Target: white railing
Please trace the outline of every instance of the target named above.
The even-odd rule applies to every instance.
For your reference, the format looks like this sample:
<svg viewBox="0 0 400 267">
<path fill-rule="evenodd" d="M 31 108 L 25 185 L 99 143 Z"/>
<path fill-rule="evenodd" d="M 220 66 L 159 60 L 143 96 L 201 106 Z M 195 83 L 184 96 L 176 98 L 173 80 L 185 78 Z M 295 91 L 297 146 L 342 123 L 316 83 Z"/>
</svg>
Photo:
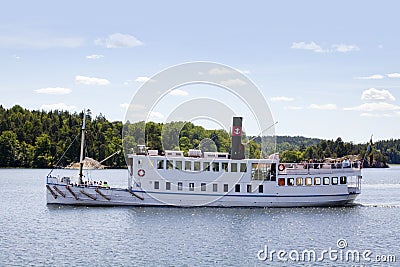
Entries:
<svg viewBox="0 0 400 267">
<path fill-rule="evenodd" d="M 283 175 L 288 174 L 286 175 L 293 174 L 329 174 L 341 172 L 341 173 L 346 172 L 352 172 L 359 171 L 361 166 L 361 162 L 357 161 L 353 161 L 355 162 L 341 163 L 284 163 L 280 163 L 278 167 L 279 174 Z"/>
</svg>

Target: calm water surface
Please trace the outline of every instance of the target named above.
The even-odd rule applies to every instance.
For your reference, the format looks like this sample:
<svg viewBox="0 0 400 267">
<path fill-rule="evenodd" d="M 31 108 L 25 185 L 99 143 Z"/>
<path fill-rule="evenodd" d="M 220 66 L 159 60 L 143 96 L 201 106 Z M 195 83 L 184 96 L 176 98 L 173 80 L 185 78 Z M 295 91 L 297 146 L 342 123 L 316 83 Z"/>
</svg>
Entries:
<svg viewBox="0 0 400 267">
<path fill-rule="evenodd" d="M 202 266 L 363 266 L 400 266 L 400 166 L 394 166 L 389 169 L 363 169 L 363 192 L 357 201 L 360 205 L 343 208 L 281 208 L 269 209 L 253 208 L 157 208 L 153 207 L 105 208 L 98 208 L 58 206 L 47 206 L 45 200 L 45 180 L 48 170 L 0 169 L 0 180 L 3 184 L 0 188 L 0 266 Z M 337 244 L 338 239 L 345 239 L 348 246 L 341 251 L 356 250 L 362 252 L 368 249 L 372 251 L 371 259 L 375 261 L 375 256 L 395 255 L 397 262 L 391 263 L 363 262 L 357 263 L 338 260 L 330 260 L 328 255 L 323 262 L 283 262 L 276 259 L 261 261 L 257 258 L 257 252 L 267 246 L 268 250 L 301 251 L 305 249 L 312 249 L 319 253 L 323 250 L 338 249 Z M 90 175 L 102 177 L 113 185 L 125 186 L 127 174 L 126 170 L 104 170 L 90 173 Z"/>
</svg>

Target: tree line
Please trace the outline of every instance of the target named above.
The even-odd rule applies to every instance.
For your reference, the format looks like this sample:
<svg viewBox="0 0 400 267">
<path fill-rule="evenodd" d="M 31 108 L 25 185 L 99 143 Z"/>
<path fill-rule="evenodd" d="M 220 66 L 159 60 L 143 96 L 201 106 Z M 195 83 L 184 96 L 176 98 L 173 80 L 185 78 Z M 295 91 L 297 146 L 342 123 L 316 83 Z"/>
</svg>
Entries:
<svg viewBox="0 0 400 267">
<path fill-rule="evenodd" d="M 64 167 L 73 162 L 79 162 L 80 142 L 80 130 L 82 123 L 83 113 L 53 110 L 49 111 L 28 110 L 16 105 L 8 109 L 0 105 L 0 167 L 47 168 L 57 166 Z M 101 114 L 95 117 L 87 116 L 86 127 L 86 139 L 85 154 L 99 161 L 105 158 L 124 147 L 126 152 L 134 152 L 133 150 L 139 144 L 144 144 L 151 149 L 163 150 L 183 150 L 186 155 L 189 149 L 199 149 L 206 151 L 230 152 L 230 134 L 223 130 L 209 130 L 189 122 L 173 122 L 165 124 L 152 122 L 123 123 L 118 121 L 110 122 Z M 276 136 L 276 147 L 271 145 L 273 143 L 266 137 L 244 137 L 247 157 L 256 158 L 264 157 L 274 152 L 279 152 L 282 161 L 297 162 L 310 159 L 337 158 L 349 155 L 357 155 L 362 158 L 367 150 L 368 143 L 358 144 L 343 141 L 340 137 L 335 140 L 326 140 L 314 138 L 282 136 Z M 376 163 L 387 163 L 400 164 L 400 139 L 375 142 L 371 153 Z M 125 161 L 123 153 L 106 160 L 103 164 L 113 168 L 125 168 Z"/>
<path fill-rule="evenodd" d="M 359 159 L 364 159 L 370 165 L 374 167 L 385 167 L 389 163 L 396 164 L 400 163 L 399 157 L 400 153 L 400 140 L 391 140 L 391 144 L 398 143 L 396 152 L 387 145 L 383 145 L 384 143 L 390 141 L 379 141 L 368 148 L 369 142 L 362 144 L 355 144 L 352 142 L 345 142 L 339 137 L 335 140 L 325 140 L 312 138 L 282 136 L 284 137 L 278 137 L 279 142 L 277 146 L 281 156 L 281 161 L 292 162 L 298 162 L 311 159 L 316 159 L 333 158 L 331 159 L 342 158 L 351 155 L 355 156 Z M 392 154 L 388 154 L 389 150 Z"/>
<path fill-rule="evenodd" d="M 80 131 L 82 123 L 83 113 L 71 113 L 67 111 L 31 111 L 16 105 L 9 109 L 0 106 L 0 167 L 50 168 L 56 165 L 65 167 L 73 162 L 79 162 L 80 148 Z M 85 150 L 87 155 L 97 160 L 103 159 L 122 148 L 121 141 L 122 122 L 110 122 L 101 114 L 93 118 L 87 115 L 86 127 L 87 131 L 86 138 L 87 140 Z M 112 167 L 123 167 L 125 163 L 124 157 L 115 157 L 103 163 Z"/>
</svg>

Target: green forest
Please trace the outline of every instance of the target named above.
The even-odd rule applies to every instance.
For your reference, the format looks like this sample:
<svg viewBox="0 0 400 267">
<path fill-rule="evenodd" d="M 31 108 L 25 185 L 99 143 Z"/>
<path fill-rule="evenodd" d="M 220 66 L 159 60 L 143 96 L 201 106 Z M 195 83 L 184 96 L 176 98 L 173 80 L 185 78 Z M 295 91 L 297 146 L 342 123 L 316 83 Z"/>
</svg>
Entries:
<svg viewBox="0 0 400 267">
<path fill-rule="evenodd" d="M 73 113 L 66 111 L 31 111 L 17 105 L 7 109 L 0 105 L 0 167 L 48 168 L 53 167 L 64 167 L 73 162 L 79 162 L 80 140 L 80 135 L 83 113 Z M 175 122 L 164 124 L 152 122 L 146 122 L 128 123 L 124 126 L 120 121 L 110 122 L 101 114 L 94 117 L 87 115 L 86 126 L 86 138 L 85 155 L 99 161 L 120 150 L 124 147 L 130 152 L 138 144 L 145 144 L 151 149 L 165 150 L 172 149 L 179 149 L 187 153 L 189 149 L 193 148 L 211 151 L 230 152 L 230 134 L 223 130 L 208 130 L 188 122 Z M 280 153 L 281 161 L 296 162 L 312 159 L 335 158 L 350 155 L 358 155 L 362 158 L 367 150 L 368 142 L 361 144 L 355 144 L 343 141 L 339 136 L 336 140 L 327 140 L 302 137 L 276 136 L 276 152 Z M 376 166 L 382 166 L 386 164 L 400 164 L 400 139 L 392 139 L 377 142 L 373 144 L 372 155 Z M 261 143 L 271 141 L 264 137 L 254 137 L 248 136 L 247 154 L 253 158 L 258 158 L 274 152 L 274 148 L 268 147 L 265 152 L 261 150 Z M 122 168 L 126 165 L 123 153 L 106 160 L 103 164 L 111 168 Z M 122 142 L 122 132 L 125 136 Z"/>
</svg>

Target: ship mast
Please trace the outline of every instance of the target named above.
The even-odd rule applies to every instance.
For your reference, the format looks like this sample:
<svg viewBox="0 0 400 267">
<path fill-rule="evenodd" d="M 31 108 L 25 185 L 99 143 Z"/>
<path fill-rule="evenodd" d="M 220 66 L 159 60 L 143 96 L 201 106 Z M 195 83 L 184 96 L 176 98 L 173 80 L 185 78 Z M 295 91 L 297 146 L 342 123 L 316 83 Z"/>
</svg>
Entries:
<svg viewBox="0 0 400 267">
<path fill-rule="evenodd" d="M 85 135 L 85 129 L 86 115 L 87 111 L 85 109 L 83 112 L 83 119 L 81 131 L 81 141 L 80 156 L 80 160 L 79 175 L 79 179 L 78 184 L 83 184 L 83 175 L 84 153 Z"/>
</svg>

